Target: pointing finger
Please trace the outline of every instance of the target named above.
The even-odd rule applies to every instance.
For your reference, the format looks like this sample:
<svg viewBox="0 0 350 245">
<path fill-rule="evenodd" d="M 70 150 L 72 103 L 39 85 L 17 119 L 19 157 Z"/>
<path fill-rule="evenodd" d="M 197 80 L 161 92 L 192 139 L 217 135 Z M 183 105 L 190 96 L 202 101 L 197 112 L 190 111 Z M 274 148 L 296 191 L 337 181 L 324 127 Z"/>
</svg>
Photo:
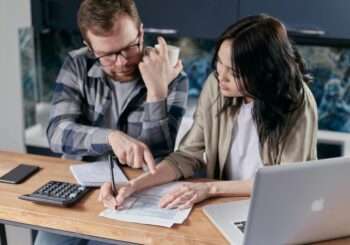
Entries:
<svg viewBox="0 0 350 245">
<path fill-rule="evenodd" d="M 156 164 L 154 159 L 152 155 L 148 149 L 145 149 L 144 154 L 144 158 L 145 162 L 149 168 L 152 175 L 156 174 L 157 170 L 156 172 Z"/>
</svg>

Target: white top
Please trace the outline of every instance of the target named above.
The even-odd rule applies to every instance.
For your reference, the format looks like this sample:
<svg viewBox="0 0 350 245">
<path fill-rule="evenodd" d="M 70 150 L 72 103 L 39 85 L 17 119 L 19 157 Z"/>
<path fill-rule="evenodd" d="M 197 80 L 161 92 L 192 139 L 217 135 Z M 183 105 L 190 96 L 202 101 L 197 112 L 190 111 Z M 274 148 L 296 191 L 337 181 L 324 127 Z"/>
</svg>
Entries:
<svg viewBox="0 0 350 245">
<path fill-rule="evenodd" d="M 253 120 L 252 114 L 253 102 L 247 104 L 242 104 L 239 112 L 237 118 L 237 122 L 232 132 L 231 144 L 226 165 L 226 174 L 229 180 L 244 180 L 248 179 L 253 178 L 255 174 L 257 169 L 263 166 L 262 163 L 259 148 L 259 141 L 256 126 Z"/>
</svg>

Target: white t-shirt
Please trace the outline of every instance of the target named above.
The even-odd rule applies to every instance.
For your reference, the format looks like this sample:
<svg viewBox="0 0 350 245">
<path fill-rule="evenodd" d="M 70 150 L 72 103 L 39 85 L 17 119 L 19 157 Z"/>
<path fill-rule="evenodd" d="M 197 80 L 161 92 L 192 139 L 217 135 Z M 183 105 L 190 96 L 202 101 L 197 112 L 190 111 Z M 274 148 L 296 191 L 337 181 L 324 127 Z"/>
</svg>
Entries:
<svg viewBox="0 0 350 245">
<path fill-rule="evenodd" d="M 247 104 L 242 104 L 239 113 L 237 117 L 237 122 L 232 132 L 231 144 L 226 165 L 226 175 L 229 180 L 244 180 L 248 179 L 253 178 L 255 174 L 257 169 L 263 166 L 262 163 L 259 148 L 259 141 L 256 126 L 253 120 L 252 114 L 253 102 Z"/>
</svg>

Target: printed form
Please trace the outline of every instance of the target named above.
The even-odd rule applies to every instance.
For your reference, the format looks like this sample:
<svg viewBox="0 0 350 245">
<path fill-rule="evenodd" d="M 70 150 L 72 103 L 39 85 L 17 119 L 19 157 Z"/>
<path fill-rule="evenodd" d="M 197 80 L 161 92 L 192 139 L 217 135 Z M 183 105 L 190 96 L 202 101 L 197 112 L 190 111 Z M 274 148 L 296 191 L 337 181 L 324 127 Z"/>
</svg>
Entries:
<svg viewBox="0 0 350 245">
<path fill-rule="evenodd" d="M 134 222 L 136 223 L 147 224 L 162 226 L 170 228 L 174 224 L 181 224 L 188 216 L 192 208 L 189 208 L 184 210 L 172 209 L 163 209 L 158 207 L 158 203 L 161 198 L 167 193 L 183 183 L 178 181 L 150 188 L 145 190 L 141 192 L 135 193 L 127 199 L 123 210 L 106 209 L 106 210 L 100 213 L 100 216 L 121 221 Z"/>
</svg>

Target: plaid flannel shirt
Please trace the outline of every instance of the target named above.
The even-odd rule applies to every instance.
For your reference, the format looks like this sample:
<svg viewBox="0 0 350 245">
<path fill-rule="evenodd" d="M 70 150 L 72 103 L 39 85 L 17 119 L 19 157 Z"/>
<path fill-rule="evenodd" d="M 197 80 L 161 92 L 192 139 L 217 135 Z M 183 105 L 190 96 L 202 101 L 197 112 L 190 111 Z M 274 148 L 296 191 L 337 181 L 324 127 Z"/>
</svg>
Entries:
<svg viewBox="0 0 350 245">
<path fill-rule="evenodd" d="M 87 48 L 71 51 L 64 62 L 57 79 L 52 104 L 50 119 L 47 131 L 47 135 L 51 150 L 58 153 L 63 153 L 63 158 L 76 159 L 82 159 L 88 156 L 99 156 L 105 154 L 111 150 L 107 140 L 108 134 L 112 131 L 117 129 L 122 131 L 130 136 L 147 144 L 155 159 L 159 161 L 173 151 L 177 132 L 186 108 L 188 91 L 188 78 L 183 72 L 169 84 L 167 99 L 150 103 L 146 103 L 147 90 L 142 79 L 138 80 L 137 85 L 128 100 L 127 105 L 121 112 L 115 128 L 103 128 L 99 127 L 110 104 L 113 91 L 108 82 L 106 75 L 90 55 Z"/>
</svg>

